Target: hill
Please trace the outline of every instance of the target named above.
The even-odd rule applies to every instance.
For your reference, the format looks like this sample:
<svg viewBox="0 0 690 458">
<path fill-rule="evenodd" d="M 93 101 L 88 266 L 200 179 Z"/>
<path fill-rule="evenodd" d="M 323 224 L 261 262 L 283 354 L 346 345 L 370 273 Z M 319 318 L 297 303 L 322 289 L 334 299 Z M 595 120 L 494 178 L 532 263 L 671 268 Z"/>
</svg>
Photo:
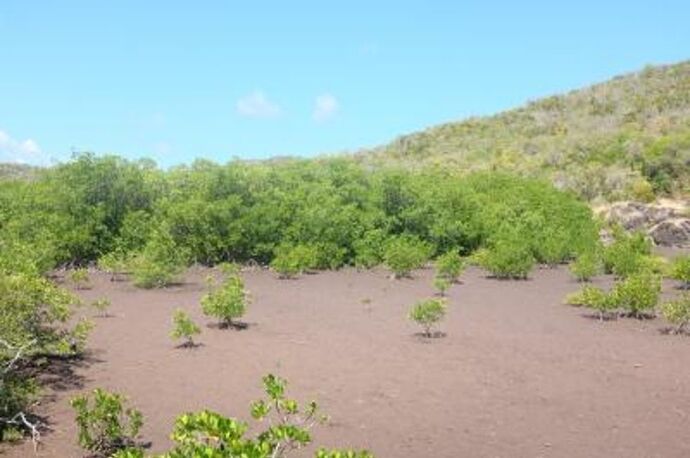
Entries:
<svg viewBox="0 0 690 458">
<path fill-rule="evenodd" d="M 600 196 L 611 200 L 631 197 L 646 200 L 661 194 L 687 194 L 690 188 L 690 60 L 673 65 L 648 67 L 638 72 L 617 77 L 600 84 L 531 102 L 522 107 L 488 117 L 477 117 L 436 126 L 420 132 L 402 136 L 385 146 L 354 155 L 361 161 L 371 165 L 397 165 L 405 167 L 417 167 L 430 164 L 464 170 L 494 169 L 515 171 L 523 175 L 547 177 L 559 187 L 573 190 L 589 201 Z"/>
</svg>

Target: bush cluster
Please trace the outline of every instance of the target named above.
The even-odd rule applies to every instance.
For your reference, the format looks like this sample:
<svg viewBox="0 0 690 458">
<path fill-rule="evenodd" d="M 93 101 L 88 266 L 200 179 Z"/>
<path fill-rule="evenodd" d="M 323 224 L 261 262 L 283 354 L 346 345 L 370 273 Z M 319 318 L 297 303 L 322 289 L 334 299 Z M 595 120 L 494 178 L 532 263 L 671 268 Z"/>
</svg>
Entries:
<svg viewBox="0 0 690 458">
<path fill-rule="evenodd" d="M 372 170 L 348 159 L 296 160 L 267 164 L 230 163 L 222 166 L 204 160 L 163 172 L 149 161 L 130 161 L 114 156 L 99 157 L 82 153 L 69 162 L 37 171 L 30 183 L 20 179 L 0 181 L 0 199 L 4 210 L 0 217 L 0 264 L 15 272 L 17 257 L 31 260 L 24 264 L 40 274 L 59 264 L 83 265 L 96 260 L 116 278 L 131 271 L 137 284 L 148 288 L 169 284 L 185 263 L 215 264 L 224 261 L 274 263 L 275 268 L 290 275 L 311 269 L 337 268 L 346 264 L 370 267 L 383 262 L 415 264 L 459 248 L 465 255 L 484 247 L 489 249 L 498 275 L 522 276 L 527 267 L 506 267 L 508 253 L 516 247 L 536 262 L 551 264 L 564 261 L 596 242 L 597 235 L 590 209 L 574 197 L 538 180 L 495 173 L 480 173 L 460 176 L 433 169 L 410 171 L 383 168 Z M 412 253 L 411 241 L 418 241 L 419 253 Z M 398 255 L 391 246 L 402 249 Z"/>
</svg>

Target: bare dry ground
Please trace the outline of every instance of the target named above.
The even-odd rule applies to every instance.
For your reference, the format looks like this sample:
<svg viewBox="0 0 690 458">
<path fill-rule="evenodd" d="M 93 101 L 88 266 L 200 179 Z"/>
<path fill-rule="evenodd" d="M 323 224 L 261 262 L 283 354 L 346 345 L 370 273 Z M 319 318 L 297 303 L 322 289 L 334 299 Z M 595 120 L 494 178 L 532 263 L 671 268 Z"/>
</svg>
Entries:
<svg viewBox="0 0 690 458">
<path fill-rule="evenodd" d="M 431 295 L 432 270 L 418 271 L 413 279 L 391 281 L 384 270 L 363 272 L 348 270 L 304 276 L 297 280 L 279 280 L 269 271 L 243 273 L 254 300 L 245 319 L 252 325 L 245 331 L 224 330 L 203 326 L 200 349 L 176 349 L 169 336 L 172 310 L 182 306 L 200 323 L 211 323 L 199 312 L 205 271 L 191 271 L 182 285 L 162 290 L 143 291 L 123 282 L 111 283 L 105 275 L 95 275 L 93 289 L 79 293 L 89 300 L 107 295 L 112 301 L 112 318 L 94 318 L 97 326 L 90 340 L 91 355 L 76 367 L 54 367 L 59 384 L 47 392 L 54 396 L 39 408 L 50 419 L 52 431 L 45 434 L 39 457 L 82 457 L 75 441 L 76 433 L 68 400 L 77 393 L 99 386 L 125 393 L 145 416 L 143 439 L 152 442 L 152 451 L 161 451 L 170 445 L 168 437 L 177 414 L 206 407 L 247 420 L 249 402 L 261 396 L 260 377 L 270 371 L 289 379 L 289 393 L 301 400 L 317 399 L 334 421 L 314 431 L 318 444 L 367 448 L 382 457 L 690 457 L 690 338 L 661 334 L 662 320 L 600 322 L 587 317 L 587 310 L 561 305 L 565 294 L 579 288 L 565 268 L 538 270 L 529 281 L 496 281 L 471 268 L 449 292 L 449 313 L 441 328 L 448 336 L 425 341 L 405 316 L 411 303 Z M 34 456 L 30 443 L 8 449 L 10 458 Z M 667 294 L 676 294 L 668 283 Z"/>
</svg>

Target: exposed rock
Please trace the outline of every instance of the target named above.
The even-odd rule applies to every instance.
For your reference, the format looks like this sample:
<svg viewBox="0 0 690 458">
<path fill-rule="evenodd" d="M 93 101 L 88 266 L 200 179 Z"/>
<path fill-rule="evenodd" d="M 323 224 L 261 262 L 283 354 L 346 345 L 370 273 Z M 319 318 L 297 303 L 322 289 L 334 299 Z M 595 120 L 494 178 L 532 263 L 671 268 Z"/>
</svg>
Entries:
<svg viewBox="0 0 690 458">
<path fill-rule="evenodd" d="M 604 217 L 607 221 L 619 224 L 627 230 L 645 230 L 656 244 L 668 246 L 690 246 L 690 218 L 687 217 L 688 211 L 685 205 L 676 201 L 663 201 L 659 204 L 647 204 L 635 202 L 619 202 L 603 208 L 595 209 L 597 213 Z"/>
<path fill-rule="evenodd" d="M 648 232 L 655 242 L 660 245 L 673 246 L 677 246 L 690 245 L 690 218 L 671 218 L 654 225 Z"/>
</svg>

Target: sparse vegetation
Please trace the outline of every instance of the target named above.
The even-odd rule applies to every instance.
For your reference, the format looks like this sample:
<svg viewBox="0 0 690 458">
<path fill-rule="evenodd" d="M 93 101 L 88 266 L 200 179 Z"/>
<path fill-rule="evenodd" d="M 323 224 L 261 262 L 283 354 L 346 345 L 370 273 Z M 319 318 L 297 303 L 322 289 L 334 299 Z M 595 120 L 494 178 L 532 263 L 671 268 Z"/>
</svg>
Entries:
<svg viewBox="0 0 690 458">
<path fill-rule="evenodd" d="M 177 418 L 171 437 L 175 444 L 172 449 L 159 456 L 159 458 L 222 457 L 284 458 L 312 443 L 311 430 L 317 425 L 327 422 L 327 417 L 320 413 L 318 404 L 313 400 L 303 407 L 294 400 L 286 396 L 287 381 L 270 373 L 263 378 L 265 398 L 252 403 L 250 407 L 251 417 L 258 422 L 267 421 L 269 427 L 252 437 L 248 437 L 249 424 L 208 410 L 183 414 Z M 345 450 L 319 448 L 315 453 L 315 458 L 375 458 L 369 451 Z M 114 456 L 118 458 L 144 458 L 144 452 L 140 449 L 130 448 Z"/>
<path fill-rule="evenodd" d="M 665 302 L 661 307 L 661 312 L 665 319 L 675 326 L 674 332 L 678 334 L 684 333 L 686 331 L 686 327 L 690 321 L 690 294 L 684 293 L 681 297 L 671 301 Z"/>
<path fill-rule="evenodd" d="M 104 317 L 108 317 L 109 315 L 108 310 L 111 305 L 111 301 L 107 297 L 104 297 L 93 300 L 90 305 L 98 312 L 99 316 Z"/>
<path fill-rule="evenodd" d="M 409 312 L 409 318 L 423 328 L 425 336 L 430 338 L 434 336 L 433 330 L 444 317 L 446 312 L 447 306 L 445 299 L 434 298 L 421 301 L 416 303 Z"/>
<path fill-rule="evenodd" d="M 69 273 L 69 279 L 76 289 L 88 289 L 90 281 L 89 271 L 85 268 L 76 268 Z"/>
<path fill-rule="evenodd" d="M 244 283 L 240 277 L 236 275 L 230 275 L 218 286 L 212 278 L 209 284 L 209 292 L 201 298 L 202 311 L 205 315 L 218 319 L 222 327 L 239 327 L 240 325 L 236 320 L 244 315 L 249 301 L 248 294 L 244 287 Z"/>
<path fill-rule="evenodd" d="M 690 187 L 690 169 L 686 166 L 690 155 L 690 128 L 688 122 L 690 99 L 686 84 L 690 74 L 690 61 L 685 61 L 674 65 L 651 67 L 636 73 L 620 76 L 601 84 L 533 101 L 521 107 L 488 117 L 474 117 L 461 121 L 439 125 L 397 139 L 385 146 L 358 154 L 358 160 L 368 165 L 413 168 L 435 165 L 461 173 L 466 170 L 507 171 L 525 176 L 539 176 L 549 180 L 560 188 L 573 191 L 586 200 L 604 199 L 613 200 L 634 199 L 648 201 L 659 195 L 687 192 Z"/>
<path fill-rule="evenodd" d="M 191 348 L 195 346 L 194 337 L 202 332 L 199 327 L 189 316 L 183 309 L 176 309 L 173 314 L 172 323 L 173 321 L 173 329 L 171 333 L 171 337 L 176 340 L 184 339 L 182 346 L 184 347 Z"/>
<path fill-rule="evenodd" d="M 595 310 L 598 314 L 600 321 L 617 315 L 618 305 L 610 294 L 599 288 L 589 285 L 585 285 L 580 292 L 571 294 L 566 297 L 566 303 L 570 305 L 583 306 Z"/>
<path fill-rule="evenodd" d="M 437 291 L 440 296 L 445 296 L 446 291 L 451 287 L 451 282 L 445 277 L 438 275 L 434 277 L 433 284 Z"/>
</svg>

